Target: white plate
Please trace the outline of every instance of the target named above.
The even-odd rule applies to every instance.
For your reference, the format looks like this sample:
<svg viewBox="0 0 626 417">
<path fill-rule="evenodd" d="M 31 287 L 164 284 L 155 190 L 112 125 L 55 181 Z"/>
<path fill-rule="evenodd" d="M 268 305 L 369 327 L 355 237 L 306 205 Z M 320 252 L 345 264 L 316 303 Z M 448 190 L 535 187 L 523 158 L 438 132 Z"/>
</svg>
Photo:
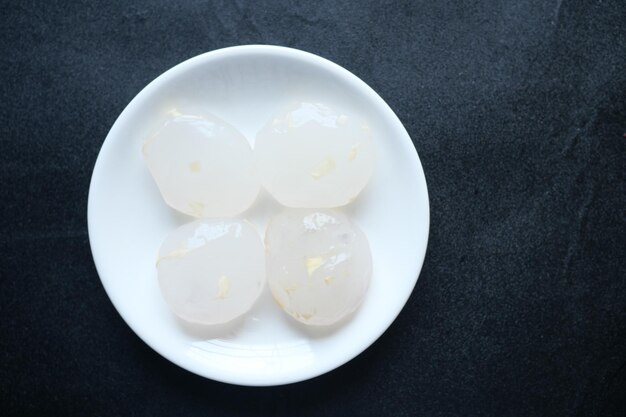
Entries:
<svg viewBox="0 0 626 417">
<path fill-rule="evenodd" d="M 348 71 L 323 58 L 293 49 L 271 46 L 241 46 L 210 52 L 181 63 L 156 79 L 135 97 L 118 118 L 105 140 L 96 163 L 89 191 L 88 224 L 92 253 L 105 290 L 119 313 L 140 338 L 168 360 L 196 374 L 219 381 L 244 385 L 277 385 L 304 380 L 327 372 L 354 358 L 376 340 L 396 318 L 413 290 L 425 256 L 429 226 L 429 209 L 426 183 L 418 156 L 406 131 L 391 109 L 370 87 Z M 354 110 L 368 119 L 377 140 L 377 169 L 370 183 L 355 202 L 345 209 L 368 236 L 372 250 L 373 270 L 371 285 L 362 306 L 348 319 L 330 328 L 308 328 L 287 317 L 273 302 L 267 288 L 251 312 L 233 323 L 216 328 L 205 328 L 186 325 L 173 316 L 161 298 L 156 278 L 155 259 L 160 244 L 169 231 L 192 219 L 167 208 L 140 156 L 140 146 L 155 122 L 155 115 L 191 103 L 202 103 L 207 109 L 240 129 L 253 144 L 256 132 L 272 114 L 286 104 L 297 100 L 321 102 Z M 263 192 L 256 204 L 243 215 L 264 231 L 267 219 L 281 207 Z"/>
</svg>

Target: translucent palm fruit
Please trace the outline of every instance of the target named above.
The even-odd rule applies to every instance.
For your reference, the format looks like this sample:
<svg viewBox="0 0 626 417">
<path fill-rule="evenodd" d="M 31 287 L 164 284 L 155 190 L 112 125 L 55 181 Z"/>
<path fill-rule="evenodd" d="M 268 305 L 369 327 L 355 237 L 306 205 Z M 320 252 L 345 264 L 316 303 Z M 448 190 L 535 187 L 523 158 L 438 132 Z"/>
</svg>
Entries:
<svg viewBox="0 0 626 417">
<path fill-rule="evenodd" d="M 346 205 L 354 199 L 367 184 L 373 173 L 375 161 L 375 152 L 371 131 L 367 124 L 355 117 L 329 108 L 321 104 L 304 102 L 296 105 L 286 112 L 271 119 L 256 135 L 255 154 L 262 182 L 266 189 L 283 205 L 296 208 L 328 208 Z"/>
<path fill-rule="evenodd" d="M 304 209 L 289 209 L 275 216 L 268 225 L 265 240 L 267 255 L 268 283 L 275 300 L 283 310 L 301 322 L 312 325 L 331 325 L 354 311 L 361 303 L 367 290 L 371 275 L 372 263 L 368 241 L 363 232 L 342 213 L 325 209 L 308 210 Z"/>
<path fill-rule="evenodd" d="M 260 184 L 255 172 L 253 152 L 246 138 L 235 128 L 211 114 L 205 112 L 194 114 L 174 114 L 143 146 L 144 159 L 166 203 L 177 210 L 195 217 L 212 217 L 233 216 L 246 210 L 255 200 L 260 189 Z"/>
<path fill-rule="evenodd" d="M 246 222 L 227 219 L 200 219 L 182 226 L 167 236 L 160 249 L 157 264 L 159 285 L 164 299 L 174 313 L 186 321 L 203 324 L 217 324 L 227 322 L 241 315 L 249 310 L 262 291 L 265 280 L 265 254 L 262 240 L 252 225 Z"/>
</svg>

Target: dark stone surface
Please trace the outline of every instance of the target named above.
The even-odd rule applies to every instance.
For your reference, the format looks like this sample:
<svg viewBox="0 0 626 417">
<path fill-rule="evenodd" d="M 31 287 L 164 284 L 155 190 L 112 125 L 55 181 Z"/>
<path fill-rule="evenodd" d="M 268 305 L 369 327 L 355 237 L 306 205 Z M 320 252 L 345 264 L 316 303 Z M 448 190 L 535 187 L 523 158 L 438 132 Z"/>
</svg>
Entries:
<svg viewBox="0 0 626 417">
<path fill-rule="evenodd" d="M 3 1 L 0 10 L 0 198 L 0 415 L 155 415 L 400 416 L 624 416 L 626 393 L 626 136 L 626 3 L 621 0 L 351 2 L 219 2 L 173 1 L 43 2 Z M 202 379 L 172 365 L 146 346 L 122 321 L 103 291 L 91 258 L 86 227 L 86 205 L 90 175 L 101 144 L 118 114 L 144 85 L 178 62 L 211 49 L 247 43 L 279 44 L 307 50 L 339 63 L 371 85 L 394 109 L 407 128 L 422 159 L 431 195 L 432 222 L 428 254 L 416 289 L 397 321 L 370 349 L 340 369 L 305 383 L 273 388 L 242 388 Z"/>
</svg>

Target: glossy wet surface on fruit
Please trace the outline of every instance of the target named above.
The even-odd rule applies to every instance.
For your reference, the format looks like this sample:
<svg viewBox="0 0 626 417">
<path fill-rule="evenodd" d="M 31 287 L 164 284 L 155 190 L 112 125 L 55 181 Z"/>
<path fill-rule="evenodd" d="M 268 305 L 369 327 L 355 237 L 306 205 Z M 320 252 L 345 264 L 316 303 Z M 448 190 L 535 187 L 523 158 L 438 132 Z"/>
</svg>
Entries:
<svg viewBox="0 0 626 417">
<path fill-rule="evenodd" d="M 252 225 L 247 222 L 227 219 L 202 219 L 181 226 L 166 237 L 160 249 L 157 264 L 159 285 L 164 299 L 174 313 L 186 321 L 203 324 L 218 324 L 227 322 L 247 312 L 252 306 L 264 287 L 265 277 L 265 254 L 262 240 Z"/>
<path fill-rule="evenodd" d="M 328 325 L 338 321 L 355 310 L 362 301 L 370 281 L 372 266 L 369 244 L 363 232 L 340 211 L 323 209 L 288 209 L 272 218 L 268 226 L 265 239 L 267 256 L 268 283 L 274 297 L 281 308 L 297 320 L 310 325 Z"/>
<path fill-rule="evenodd" d="M 255 200 L 261 188 L 255 171 L 252 150 L 247 140 L 237 129 L 208 112 L 194 112 L 194 114 L 173 114 L 164 122 L 164 126 L 152 135 L 144 144 L 142 151 L 146 163 L 166 203 L 177 210 L 195 217 L 210 217 L 233 216 L 246 210 Z"/>
<path fill-rule="evenodd" d="M 322 104 L 302 102 L 275 116 L 258 132 L 255 144 L 255 155 L 262 183 L 269 192 L 282 204 L 289 207 L 304 208 L 328 208 L 346 205 L 355 199 L 368 182 L 374 170 L 375 154 L 371 130 L 367 123 L 357 117 Z"/>
</svg>

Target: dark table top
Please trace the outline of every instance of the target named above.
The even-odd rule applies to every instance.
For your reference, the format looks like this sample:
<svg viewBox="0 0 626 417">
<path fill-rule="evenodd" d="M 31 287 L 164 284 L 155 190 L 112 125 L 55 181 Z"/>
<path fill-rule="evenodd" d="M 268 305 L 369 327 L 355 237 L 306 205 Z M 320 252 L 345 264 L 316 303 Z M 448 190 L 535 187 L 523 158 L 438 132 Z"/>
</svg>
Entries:
<svg viewBox="0 0 626 417">
<path fill-rule="evenodd" d="M 103 415 L 452 416 L 625 416 L 626 384 L 626 191 L 626 3 L 621 0 L 490 1 L 250 2 L 162 1 L 2 2 L 0 17 L 0 171 L 1 175 L 0 236 L 0 415 Z M 100 147 L 111 125 L 130 100 L 150 81 L 182 60 L 219 47 L 253 43 L 276 44 L 311 51 L 346 67 L 375 89 L 391 106 L 407 128 L 423 163 L 431 197 L 431 233 L 425 264 L 413 294 L 397 320 L 371 348 L 341 368 L 310 381 L 282 387 L 246 388 L 209 381 L 178 368 L 147 347 L 126 325 L 106 297 L 92 261 L 86 228 L 86 205 L 90 176 Z"/>
</svg>

